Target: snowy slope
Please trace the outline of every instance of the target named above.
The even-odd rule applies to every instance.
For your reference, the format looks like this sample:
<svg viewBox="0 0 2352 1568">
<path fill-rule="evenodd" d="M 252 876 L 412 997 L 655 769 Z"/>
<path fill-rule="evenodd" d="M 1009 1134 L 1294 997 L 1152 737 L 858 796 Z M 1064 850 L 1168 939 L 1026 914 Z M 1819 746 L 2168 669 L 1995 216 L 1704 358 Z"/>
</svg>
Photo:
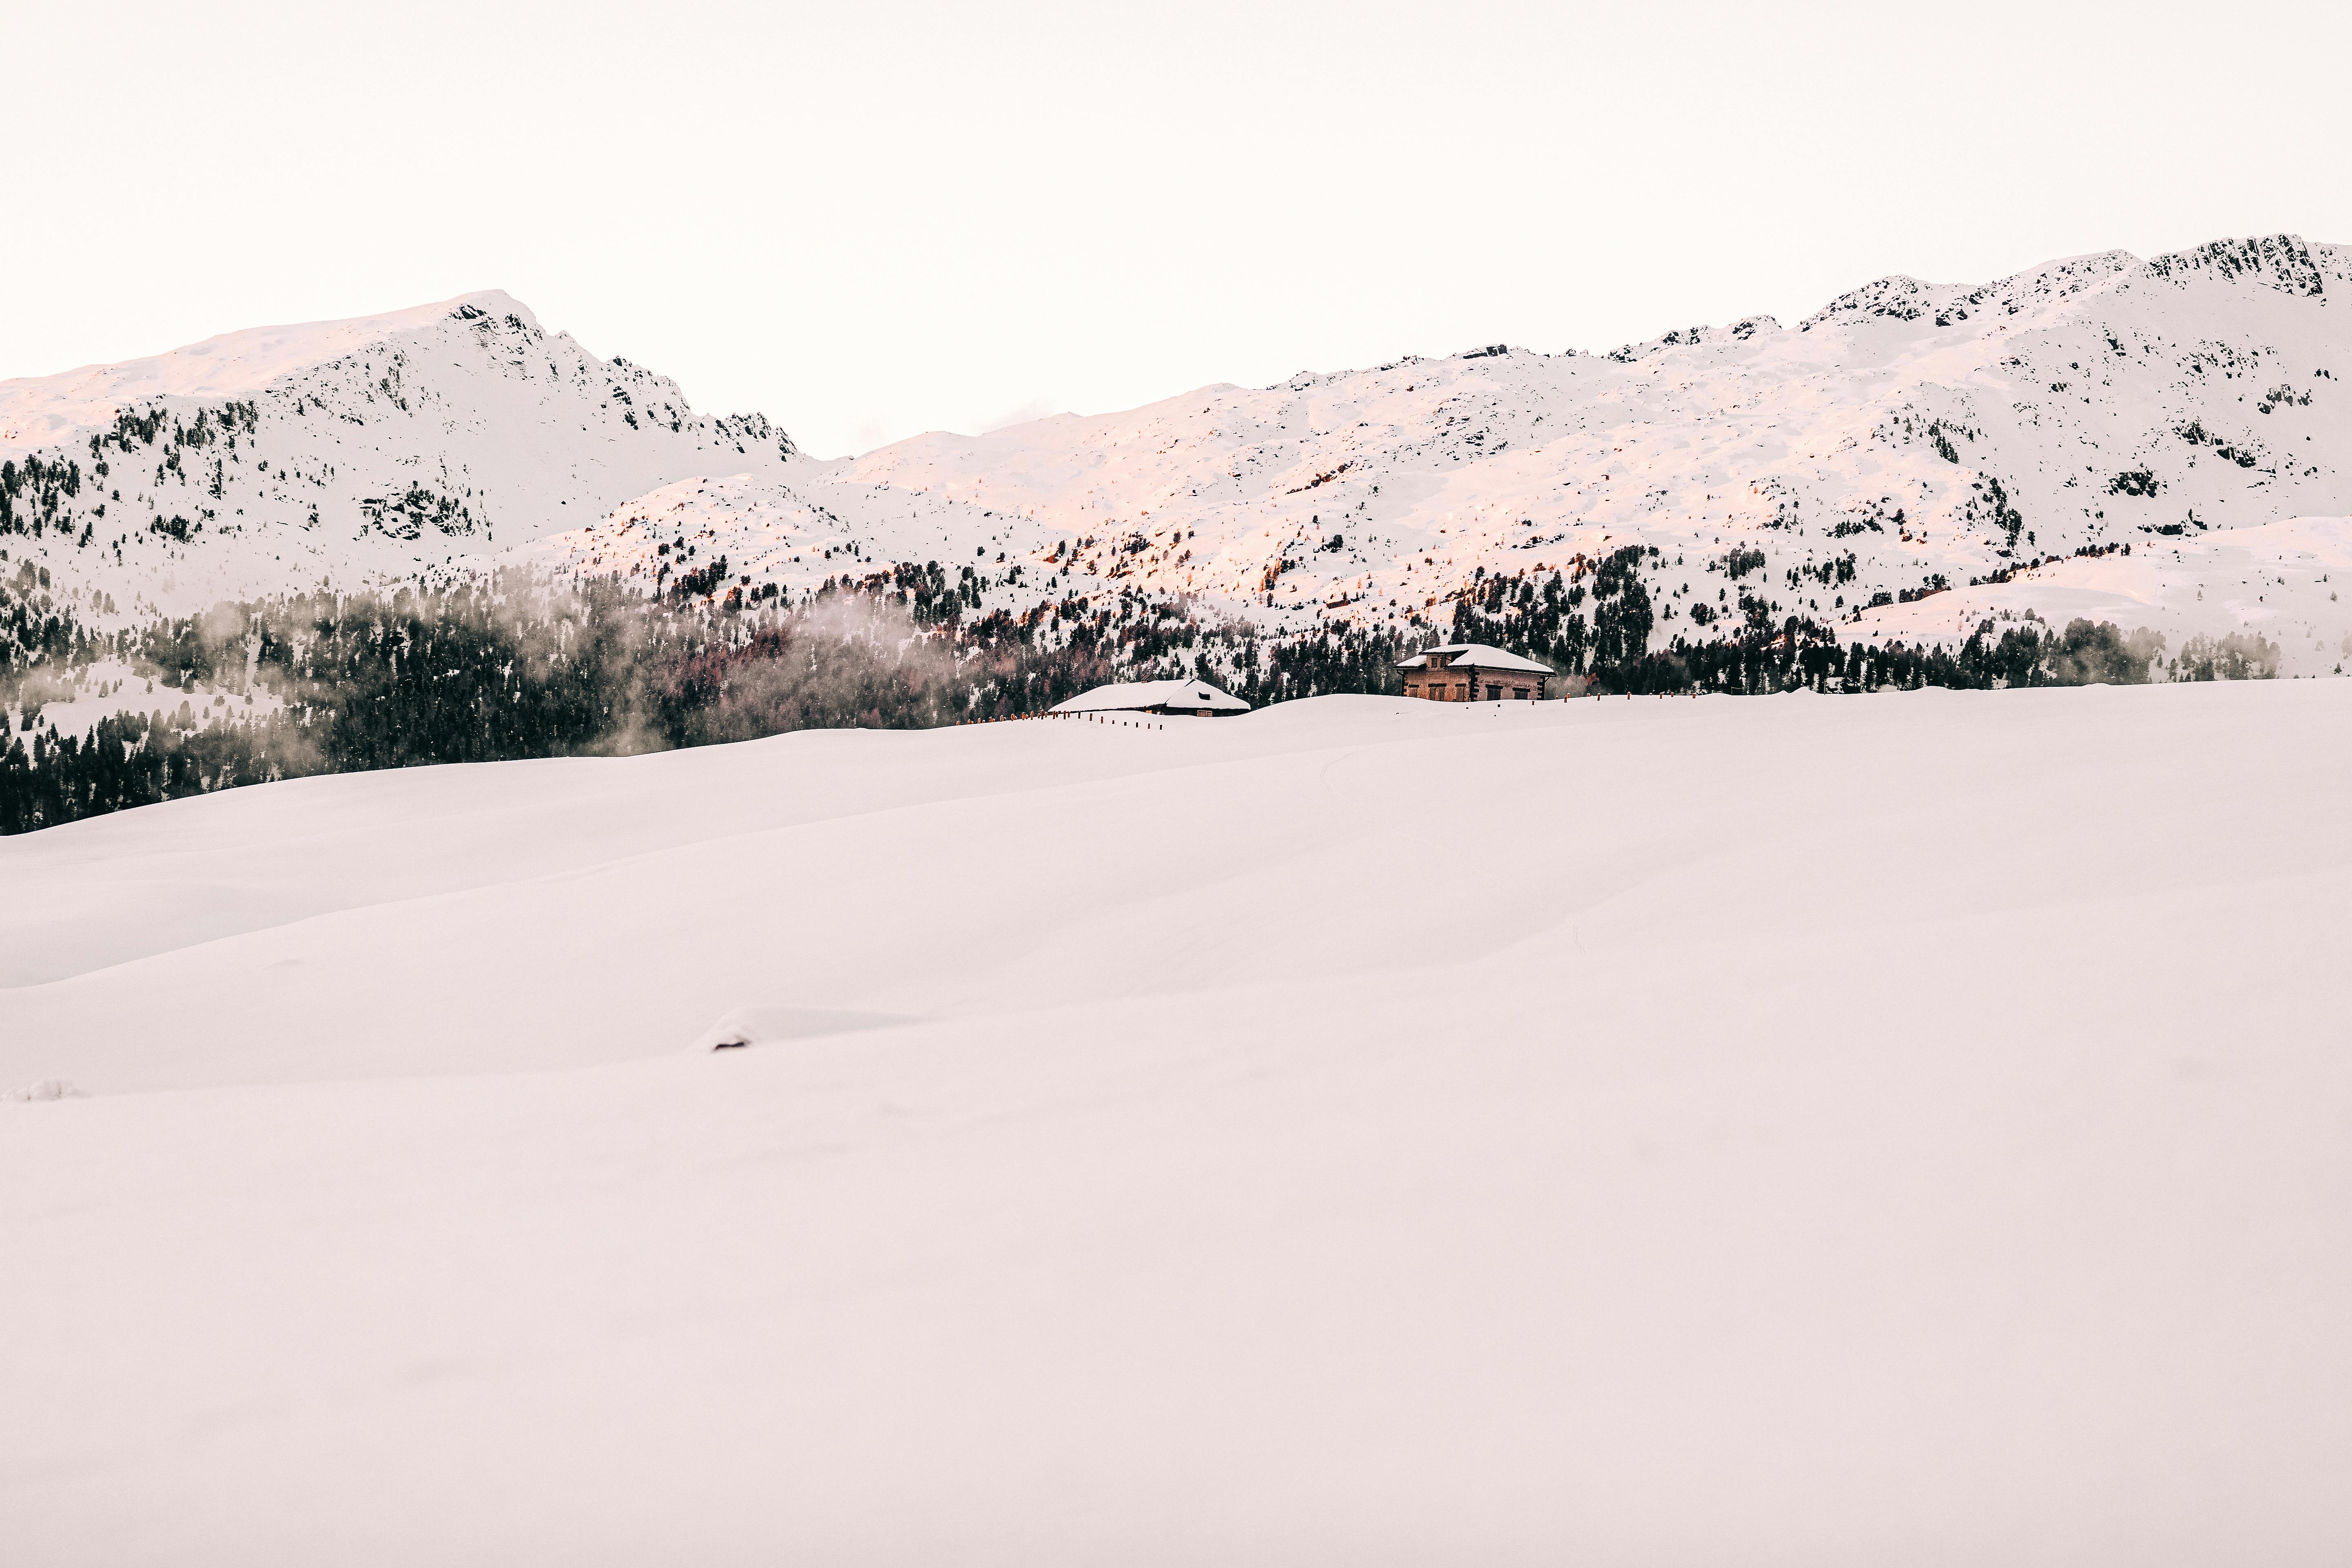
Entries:
<svg viewBox="0 0 2352 1568">
<path fill-rule="evenodd" d="M 1038 602 L 1053 584 L 1106 585 L 1107 579 L 1053 560 L 1048 528 L 1024 517 L 999 513 L 977 499 L 838 482 L 839 465 L 794 462 L 781 475 L 743 474 L 684 479 L 630 500 L 591 527 L 553 534 L 501 558 L 564 579 L 613 575 L 649 589 L 674 574 L 727 559 L 726 584 L 775 585 L 798 598 L 831 581 L 861 578 L 901 563 L 983 571 L 991 581 L 988 608 L 1024 606 Z"/>
<path fill-rule="evenodd" d="M 2243 630 L 2278 647 L 2280 673 L 2290 676 L 2340 674 L 2352 663 L 2352 604 L 2341 596 L 2352 589 L 2352 519 L 2301 518 L 2143 544 L 2133 554 L 2064 559 L 2012 578 L 1872 611 L 1851 633 L 1872 641 L 1957 646 L 1984 619 L 2006 624 L 2030 616 L 2059 627 L 2077 617 L 2158 632 L 2175 651 L 2195 637 L 2215 638 Z"/>
<path fill-rule="evenodd" d="M 2352 622 L 2339 600 L 2305 589 L 2342 557 L 2352 503 L 2351 261 L 2341 248 L 2276 236 L 2142 261 L 2119 252 L 2050 263 L 1979 288 L 1883 279 L 1785 330 L 1767 318 L 1678 331 L 1603 355 L 1497 348 L 1333 374 L 1307 374 L 1264 391 L 1216 385 L 1122 414 L 1057 417 L 973 437 L 936 433 L 823 467 L 645 499 L 530 552 L 553 567 L 654 574 L 658 545 L 688 542 L 752 579 L 803 592 L 860 563 L 936 560 L 989 576 L 991 607 L 1106 587 L 1192 595 L 1276 628 L 1406 623 L 1479 576 L 1551 569 L 1637 543 L 1661 551 L 1653 581 L 1670 599 L 1652 639 L 1720 635 L 1742 595 L 1875 638 L 1913 625 L 1901 598 L 2009 573 L 2024 587 L 1938 605 L 1933 620 L 2071 599 L 2082 574 L 2040 563 L 2091 548 L 2158 553 L 2189 585 L 2230 568 L 2209 552 L 2231 531 L 2304 519 L 2282 587 L 2301 626 L 2289 673 L 2325 669 Z M 2184 611 L 2116 599 L 2116 615 L 2186 624 Z M 2197 611 L 2198 631 L 2218 635 L 2244 623 Z"/>
<path fill-rule="evenodd" d="M 694 572 L 803 596 L 825 584 L 937 562 L 983 611 L 1136 590 L 1286 633 L 1327 626 L 1444 626 L 1450 598 L 1483 578 L 1552 572 L 1636 545 L 1652 550 L 1653 644 L 1720 637 L 1752 606 L 1774 624 L 1799 615 L 1874 641 L 1941 636 L 2029 610 L 2060 623 L 2079 605 L 2178 639 L 2251 628 L 2282 644 L 2285 674 L 2332 672 L 2352 627 L 2337 572 L 2352 540 L 2352 421 L 2336 404 L 2352 366 L 2352 264 L 2341 248 L 2273 236 L 2142 261 L 2118 252 L 2054 262 L 1979 287 L 1882 279 L 1784 330 L 1768 318 L 1678 331 L 1604 354 L 1491 348 L 1247 389 L 1220 384 L 1119 415 L 1058 416 L 976 437 L 933 434 L 850 459 L 809 461 L 759 416 L 696 416 L 673 384 L 625 362 L 599 360 L 496 292 L 356 321 L 239 332 L 148 360 L 0 384 L 0 454 L 14 463 L 0 573 L 47 570 L 51 602 L 96 626 L 265 592 L 520 563 L 560 575 L 614 574 L 647 586 Z M 2197 595 L 2266 552 L 2272 580 L 2253 595 Z"/>
<path fill-rule="evenodd" d="M 50 573 L 54 596 L 100 626 L 152 608 L 184 614 L 228 597 L 444 570 L 605 511 L 629 497 L 690 473 L 780 468 L 793 446 L 760 415 L 712 418 L 694 414 L 675 384 L 621 360 L 600 360 L 565 334 L 546 332 L 525 306 L 494 290 L 376 317 L 238 331 L 144 360 L 0 384 L 0 456 L 12 465 L 0 548 Z"/>
<path fill-rule="evenodd" d="M 12 1555 L 44 1563 L 611 1562 L 2322 1563 L 2350 1551 L 2352 1089 L 2338 984 L 2352 906 L 2352 686 L 2335 682 L 1464 706 L 1333 698 L 1158 730 L 1054 721 L 921 732 L 821 732 L 651 757 L 409 770 L 253 787 L 0 841 L 0 1089 L 71 1079 L 89 1097 L 0 1105 L 0 1489 Z M 797 1009 L 803 1038 L 700 1057 L 684 1047 L 735 1008 Z M 1416 847 L 1433 795 L 1518 805 L 1507 833 Z"/>
</svg>

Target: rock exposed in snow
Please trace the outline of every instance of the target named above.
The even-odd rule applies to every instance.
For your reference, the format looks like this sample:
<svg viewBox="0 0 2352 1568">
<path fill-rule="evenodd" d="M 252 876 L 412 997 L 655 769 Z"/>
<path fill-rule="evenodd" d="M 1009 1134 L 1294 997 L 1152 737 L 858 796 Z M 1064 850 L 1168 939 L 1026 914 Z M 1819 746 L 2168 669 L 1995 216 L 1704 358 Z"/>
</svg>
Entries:
<svg viewBox="0 0 2352 1568">
<path fill-rule="evenodd" d="M 69 1080 L 51 1078 L 41 1079 L 10 1092 L 3 1098 L 11 1102 L 26 1103 L 51 1101 L 82 1097 L 82 1091 Z"/>
<path fill-rule="evenodd" d="M 689 1050 L 697 1054 L 895 1026 L 917 1021 L 904 1015 L 778 1005 L 746 1005 L 730 1009 L 696 1039 Z"/>
</svg>

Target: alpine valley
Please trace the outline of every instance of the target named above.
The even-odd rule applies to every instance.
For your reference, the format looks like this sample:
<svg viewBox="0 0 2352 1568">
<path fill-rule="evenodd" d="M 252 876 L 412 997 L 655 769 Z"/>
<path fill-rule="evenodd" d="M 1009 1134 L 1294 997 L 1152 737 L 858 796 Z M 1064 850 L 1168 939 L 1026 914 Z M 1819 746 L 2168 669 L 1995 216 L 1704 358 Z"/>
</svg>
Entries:
<svg viewBox="0 0 2352 1568">
<path fill-rule="evenodd" d="M 1122 414 L 1055 416 L 973 437 L 936 432 L 850 458 L 813 458 L 760 415 L 698 415 L 676 384 L 622 359 L 603 360 L 495 290 L 359 321 L 240 331 L 148 359 L 0 384 L 0 815 L 12 831 L 263 777 L 405 763 L 658 748 L 818 724 L 919 725 L 1033 713 L 1098 679 L 1200 676 L 1257 703 L 1327 691 L 1396 691 L 1395 659 L 1445 637 L 1494 643 L 1613 691 L 1835 689 L 2340 674 L 2352 633 L 2336 579 L 2350 565 L 2352 250 L 2273 235 L 2143 260 L 2117 251 L 2049 263 L 1976 287 L 1881 279 L 1785 327 L 1768 317 L 1680 330 L 1603 353 L 1491 346 L 1248 388 L 1214 384 Z"/>
</svg>

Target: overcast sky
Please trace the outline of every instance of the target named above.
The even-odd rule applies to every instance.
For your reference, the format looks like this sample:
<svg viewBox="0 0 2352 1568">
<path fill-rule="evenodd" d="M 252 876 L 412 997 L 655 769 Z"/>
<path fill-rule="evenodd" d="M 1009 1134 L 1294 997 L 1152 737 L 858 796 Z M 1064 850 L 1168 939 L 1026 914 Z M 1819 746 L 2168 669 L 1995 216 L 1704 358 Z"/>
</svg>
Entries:
<svg viewBox="0 0 2352 1568">
<path fill-rule="evenodd" d="M 2145 255 L 2250 232 L 2352 242 L 2352 139 L 2338 74 L 2352 47 L 2351 5 L 1276 5 L 1058 6 L 997 5 L 37 6 L 7 21 L 9 151 L 0 237 L 0 378 L 130 357 L 248 325 L 365 314 L 497 286 L 589 346 L 674 376 L 702 410 L 762 409 L 819 454 L 860 450 L 931 427 L 973 431 L 1040 412 L 1121 408 L 1220 380 L 1248 384 L 1486 343 L 1593 348 L 1761 311 L 1792 321 L 1848 288 L 1889 272 L 1976 282 L 2058 256 L 2119 247 Z"/>
</svg>

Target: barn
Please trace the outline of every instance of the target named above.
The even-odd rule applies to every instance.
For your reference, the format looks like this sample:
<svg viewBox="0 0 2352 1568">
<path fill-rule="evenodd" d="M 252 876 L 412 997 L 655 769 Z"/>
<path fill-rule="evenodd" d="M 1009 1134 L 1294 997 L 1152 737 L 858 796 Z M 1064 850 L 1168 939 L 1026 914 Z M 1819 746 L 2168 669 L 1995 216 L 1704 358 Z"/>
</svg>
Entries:
<svg viewBox="0 0 2352 1568">
<path fill-rule="evenodd" d="M 1408 697 L 1447 701 L 1542 700 L 1550 667 L 1486 645 L 1460 644 L 1436 646 L 1400 663 Z"/>
<path fill-rule="evenodd" d="M 1083 714 L 1123 712 L 1204 717 L 1234 716 L 1251 711 L 1249 704 L 1204 681 L 1194 679 L 1106 684 L 1067 700 L 1049 711 L 1059 714 Z"/>
</svg>

